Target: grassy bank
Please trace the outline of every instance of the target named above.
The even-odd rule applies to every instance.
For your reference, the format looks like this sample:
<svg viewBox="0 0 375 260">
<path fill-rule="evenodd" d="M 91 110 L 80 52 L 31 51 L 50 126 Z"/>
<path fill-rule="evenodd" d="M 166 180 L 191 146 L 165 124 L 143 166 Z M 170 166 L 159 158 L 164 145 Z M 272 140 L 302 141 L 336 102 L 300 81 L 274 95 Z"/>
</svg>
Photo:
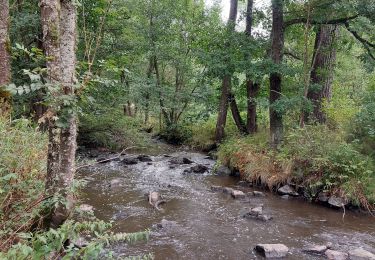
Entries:
<svg viewBox="0 0 375 260">
<path fill-rule="evenodd" d="M 239 170 L 243 179 L 265 186 L 271 190 L 276 190 L 280 185 L 291 183 L 304 188 L 306 197 L 314 200 L 321 191 L 329 194 L 347 198 L 352 204 L 373 209 L 375 201 L 375 183 L 373 158 L 360 153 L 353 144 L 346 142 L 341 135 L 325 126 L 309 126 L 302 129 L 295 129 L 287 131 L 283 144 L 277 152 L 269 149 L 267 132 L 262 132 L 253 136 L 229 139 L 219 147 L 218 156 L 221 163 L 228 166 Z"/>
</svg>

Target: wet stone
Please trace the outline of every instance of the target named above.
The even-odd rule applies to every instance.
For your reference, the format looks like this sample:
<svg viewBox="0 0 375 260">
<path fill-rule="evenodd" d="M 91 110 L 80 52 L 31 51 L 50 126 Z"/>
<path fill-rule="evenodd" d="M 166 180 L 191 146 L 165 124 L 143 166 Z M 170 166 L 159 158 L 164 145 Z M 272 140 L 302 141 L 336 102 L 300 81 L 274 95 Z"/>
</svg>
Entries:
<svg viewBox="0 0 375 260">
<path fill-rule="evenodd" d="M 284 186 L 278 189 L 278 193 L 281 195 L 300 196 L 299 195 L 295 190 L 294 188 L 293 188 L 288 185 L 284 185 Z"/>
<path fill-rule="evenodd" d="M 251 187 L 254 185 L 250 182 L 245 181 L 241 181 L 237 183 L 238 186 L 245 187 Z"/>
<path fill-rule="evenodd" d="M 348 203 L 346 199 L 339 197 L 335 196 L 331 196 L 328 201 L 328 204 L 334 207 L 342 207 L 347 205 Z"/>
<path fill-rule="evenodd" d="M 108 186 L 113 187 L 117 187 L 121 185 L 121 179 L 114 179 L 110 181 L 110 185 Z"/>
<path fill-rule="evenodd" d="M 231 194 L 231 196 L 235 199 L 245 198 L 245 193 L 241 191 L 237 190 L 233 190 Z"/>
<path fill-rule="evenodd" d="M 266 196 L 263 192 L 257 191 L 253 191 L 253 195 L 257 197 L 265 197 Z"/>
<path fill-rule="evenodd" d="M 183 157 L 179 157 L 175 158 L 172 158 L 169 162 L 172 164 L 180 164 L 178 165 L 187 164 L 192 164 L 193 162 L 193 161 L 187 158 Z"/>
<path fill-rule="evenodd" d="M 286 200 L 290 198 L 290 196 L 288 195 L 282 195 L 281 198 Z"/>
<path fill-rule="evenodd" d="M 325 251 L 325 256 L 326 254 L 327 259 L 332 260 L 345 260 L 349 259 L 348 256 L 348 254 L 343 252 L 332 250 L 329 249 Z"/>
<path fill-rule="evenodd" d="M 146 155 L 140 155 L 136 158 L 140 161 L 143 162 L 152 162 L 152 158 L 150 156 Z"/>
<path fill-rule="evenodd" d="M 349 259 L 352 260 L 375 260 L 375 255 L 372 253 L 361 248 L 360 248 L 353 250 L 349 251 Z"/>
<path fill-rule="evenodd" d="M 256 251 L 266 258 L 281 258 L 286 257 L 287 253 L 288 255 L 289 248 L 286 246 L 282 244 L 257 244 L 255 248 Z"/>
<path fill-rule="evenodd" d="M 319 255 L 323 255 L 328 248 L 326 247 L 328 246 L 322 245 L 313 245 L 308 247 L 304 249 L 303 248 L 303 252 L 307 253 L 308 254 Z"/>
<path fill-rule="evenodd" d="M 200 173 L 202 174 L 206 172 L 207 170 L 208 172 L 208 167 L 200 164 L 197 165 L 190 168 L 192 172 L 196 173 Z"/>
<path fill-rule="evenodd" d="M 93 206 L 86 204 L 81 204 L 79 207 L 80 210 L 84 212 L 89 212 L 89 213 L 93 212 L 94 208 Z"/>
<path fill-rule="evenodd" d="M 134 165 L 138 163 L 138 160 L 136 158 L 132 157 L 127 157 L 129 158 L 124 158 L 121 162 L 126 165 Z"/>
</svg>

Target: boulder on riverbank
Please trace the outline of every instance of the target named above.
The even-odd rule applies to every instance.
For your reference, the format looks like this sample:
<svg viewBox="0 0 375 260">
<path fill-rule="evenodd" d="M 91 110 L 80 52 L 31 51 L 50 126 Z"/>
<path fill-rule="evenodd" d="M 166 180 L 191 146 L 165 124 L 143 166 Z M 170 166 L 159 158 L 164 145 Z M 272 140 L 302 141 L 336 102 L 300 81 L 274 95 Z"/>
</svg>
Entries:
<svg viewBox="0 0 375 260">
<path fill-rule="evenodd" d="M 300 195 L 295 190 L 295 189 L 288 185 L 284 185 L 284 186 L 280 188 L 277 190 L 280 195 L 284 195 L 295 196 L 295 197 Z"/>
<path fill-rule="evenodd" d="M 228 167 L 224 166 L 221 166 L 217 168 L 215 172 L 216 175 L 223 176 L 230 176 L 232 172 Z"/>
<path fill-rule="evenodd" d="M 281 258 L 286 257 L 289 251 L 289 248 L 286 246 L 282 244 L 257 244 L 255 248 L 256 251 L 266 258 Z"/>
<path fill-rule="evenodd" d="M 375 260 L 375 254 L 372 253 L 361 248 L 360 248 L 353 250 L 349 251 L 349 259 L 352 260 Z"/>
<path fill-rule="evenodd" d="M 331 196 L 328 200 L 328 204 L 331 206 L 338 208 L 340 208 L 348 205 L 348 201 L 344 198 L 336 196 Z"/>
<path fill-rule="evenodd" d="M 349 259 L 348 256 L 348 254 L 343 252 L 333 250 L 329 249 L 325 251 L 325 256 L 326 254 L 327 259 L 332 260 L 345 260 Z"/>
</svg>

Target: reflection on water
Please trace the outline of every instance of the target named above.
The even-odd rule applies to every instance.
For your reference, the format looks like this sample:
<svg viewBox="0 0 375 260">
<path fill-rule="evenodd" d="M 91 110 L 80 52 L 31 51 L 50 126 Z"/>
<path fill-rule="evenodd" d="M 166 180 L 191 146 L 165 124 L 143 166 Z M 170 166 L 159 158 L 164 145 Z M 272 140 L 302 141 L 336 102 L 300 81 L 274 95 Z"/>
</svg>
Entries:
<svg viewBox="0 0 375 260">
<path fill-rule="evenodd" d="M 300 249 L 310 244 L 325 244 L 332 241 L 334 249 L 346 251 L 360 247 L 375 253 L 375 218 L 349 212 L 342 219 L 342 212 L 307 203 L 297 199 L 284 200 L 277 196 L 268 193 L 266 197 L 252 197 L 242 200 L 233 200 L 229 195 L 210 192 L 210 185 L 235 187 L 239 180 L 232 177 L 223 177 L 208 175 L 185 175 L 181 173 L 190 165 L 177 165 L 175 169 L 170 168 L 169 158 L 162 156 L 155 156 L 152 163 L 143 162 L 133 166 L 125 166 L 118 162 L 113 162 L 82 171 L 79 176 L 88 181 L 82 197 L 83 202 L 94 206 L 96 216 L 100 219 L 114 222 L 115 231 L 124 232 L 135 232 L 147 229 L 152 229 L 150 242 L 129 247 L 125 244 L 117 245 L 115 249 L 116 254 L 120 256 L 139 255 L 153 253 L 156 259 L 258 259 L 252 249 L 257 243 L 282 243 L 288 246 L 291 252 L 287 259 L 321 259 L 303 254 Z M 273 216 L 274 220 L 267 222 L 244 219 L 240 216 L 248 209 L 263 203 L 265 213 Z M 164 211 L 157 211 L 149 205 L 145 195 L 151 191 L 159 191 L 168 203 L 162 206 Z M 204 164 L 211 169 L 215 162 L 200 154 L 180 152 L 171 155 L 191 158 L 195 163 Z M 253 191 L 251 188 L 236 187 L 244 192 Z"/>
</svg>

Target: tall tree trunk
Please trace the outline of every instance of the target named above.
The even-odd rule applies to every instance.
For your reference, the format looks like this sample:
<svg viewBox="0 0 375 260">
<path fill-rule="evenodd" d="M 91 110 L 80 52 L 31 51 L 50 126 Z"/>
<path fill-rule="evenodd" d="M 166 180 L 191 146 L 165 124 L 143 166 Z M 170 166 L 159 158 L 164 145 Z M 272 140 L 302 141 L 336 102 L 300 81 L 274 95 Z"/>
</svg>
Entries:
<svg viewBox="0 0 375 260">
<path fill-rule="evenodd" d="M 247 125 L 246 123 L 247 132 L 251 134 L 256 133 L 258 128 L 257 123 L 257 107 L 256 98 L 258 94 L 260 88 L 260 84 L 253 81 L 250 75 L 248 73 L 246 76 L 247 102 Z M 254 0 L 248 0 L 247 4 L 246 19 L 246 27 L 245 32 L 249 39 L 252 39 L 253 12 L 253 6 Z M 248 53 L 245 58 L 250 60 L 250 56 Z"/>
<path fill-rule="evenodd" d="M 219 106 L 215 137 L 216 142 L 221 142 L 224 137 L 228 106 L 231 84 L 231 74 L 226 71 L 226 75 L 223 76 L 220 101 Z M 231 0 L 230 12 L 227 26 L 229 32 L 235 31 L 235 25 L 237 17 L 238 4 L 238 0 Z M 230 47 L 229 41 L 226 47 Z"/>
<path fill-rule="evenodd" d="M 60 91 L 55 95 L 64 95 L 71 96 L 75 95 L 74 91 L 74 87 L 77 81 L 75 76 L 76 56 L 75 57 L 77 31 L 76 30 L 76 8 L 72 0 L 41 0 L 41 11 L 43 31 L 44 47 L 46 56 L 50 57 L 47 62 L 48 76 L 51 83 L 60 86 Z M 69 111 L 73 108 L 69 105 L 56 110 L 52 106 L 50 109 L 52 115 L 56 115 L 61 118 L 65 118 L 65 126 L 60 128 L 52 118 L 49 121 L 49 145 L 47 170 L 46 193 L 56 196 L 64 200 L 54 205 L 51 214 L 47 219 L 48 225 L 55 228 L 61 225 L 68 217 L 73 206 L 73 200 L 71 192 L 75 170 L 76 139 L 77 133 L 77 122 L 76 115 Z"/>
<path fill-rule="evenodd" d="M 232 113 L 233 118 L 237 127 L 241 133 L 246 134 L 247 132 L 246 126 L 241 117 L 240 112 L 238 108 L 237 101 L 236 103 L 235 96 L 231 93 L 229 93 L 229 100 L 230 106 Z"/>
<path fill-rule="evenodd" d="M 332 93 L 331 87 L 332 85 L 334 65 L 336 58 L 336 50 L 334 46 L 338 28 L 336 25 L 319 25 L 316 37 L 311 75 L 311 85 L 309 89 L 307 97 L 312 102 L 313 108 L 312 114 L 307 117 L 307 121 L 315 121 L 319 123 L 326 123 L 326 115 L 322 109 L 323 101 L 330 101 Z"/>
<path fill-rule="evenodd" d="M 0 115 L 5 115 L 9 113 L 10 109 L 10 94 L 2 88 L 10 83 L 11 77 L 11 70 L 9 50 L 10 49 L 9 32 L 8 30 L 9 26 L 9 0 L 0 0 Z"/>
<path fill-rule="evenodd" d="M 281 143 L 283 136 L 283 127 L 282 114 L 276 110 L 274 106 L 276 102 L 278 102 L 281 97 L 281 87 L 282 75 L 277 71 L 271 73 L 270 78 L 270 93 L 269 97 L 270 101 L 270 107 L 269 111 L 270 115 L 270 143 L 273 148 L 277 148 L 277 146 Z M 271 58 L 275 65 L 281 65 L 283 54 L 284 40 L 283 21 L 284 23 L 283 14 L 283 8 L 284 0 L 272 0 L 272 15 L 273 19 L 272 24 L 272 33 Z"/>
</svg>

